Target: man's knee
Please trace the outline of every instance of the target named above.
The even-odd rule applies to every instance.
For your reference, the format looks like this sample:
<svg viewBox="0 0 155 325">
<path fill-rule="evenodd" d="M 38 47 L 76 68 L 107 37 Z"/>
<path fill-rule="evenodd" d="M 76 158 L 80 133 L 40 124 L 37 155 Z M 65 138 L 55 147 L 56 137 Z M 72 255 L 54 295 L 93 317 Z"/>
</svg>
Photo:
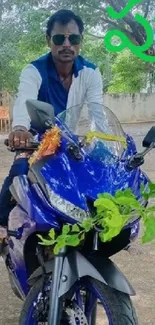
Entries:
<svg viewBox="0 0 155 325">
<path fill-rule="evenodd" d="M 27 158 L 20 158 L 16 160 L 15 160 L 12 165 L 9 173 L 9 177 L 14 178 L 16 176 L 27 174 L 28 172 L 29 165 L 28 160 Z"/>
<path fill-rule="evenodd" d="M 9 172 L 9 174 L 5 179 L 0 192 L 0 206 L 3 205 L 4 202 L 7 197 L 9 198 L 10 197 L 9 188 L 12 183 L 15 176 L 23 175 L 28 173 L 29 164 L 28 163 L 28 159 L 26 158 L 21 158 L 19 159 L 14 161 Z"/>
</svg>

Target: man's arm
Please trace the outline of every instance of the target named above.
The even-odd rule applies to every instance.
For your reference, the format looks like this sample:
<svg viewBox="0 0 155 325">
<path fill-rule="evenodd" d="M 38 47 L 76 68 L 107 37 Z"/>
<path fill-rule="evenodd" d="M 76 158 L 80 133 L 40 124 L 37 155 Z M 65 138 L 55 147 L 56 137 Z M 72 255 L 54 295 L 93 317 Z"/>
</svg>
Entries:
<svg viewBox="0 0 155 325">
<path fill-rule="evenodd" d="M 87 89 L 87 93 L 86 95 L 88 104 L 89 103 L 97 103 L 103 105 L 103 83 L 101 74 L 99 70 L 99 68 L 95 68 L 97 69 L 90 71 L 92 72 L 88 75 L 87 84 L 88 84 Z"/>
<path fill-rule="evenodd" d="M 89 76 L 87 92 L 87 96 L 88 110 L 89 118 L 92 123 L 90 127 L 91 130 L 97 130 L 101 132 L 105 132 L 105 125 L 107 122 L 105 118 L 105 113 L 103 107 L 103 83 L 101 74 L 98 68 L 94 69 L 96 70 L 92 70 L 90 75 Z"/>
<path fill-rule="evenodd" d="M 24 128 L 24 127 L 28 130 L 29 130 L 30 124 L 30 120 L 26 107 L 26 101 L 29 99 L 37 99 L 42 80 L 40 75 L 38 71 L 33 65 L 29 64 L 23 70 L 20 77 L 20 82 L 18 90 L 18 94 L 14 104 L 13 111 L 13 116 L 12 129 L 14 129 L 19 126 Z"/>
</svg>

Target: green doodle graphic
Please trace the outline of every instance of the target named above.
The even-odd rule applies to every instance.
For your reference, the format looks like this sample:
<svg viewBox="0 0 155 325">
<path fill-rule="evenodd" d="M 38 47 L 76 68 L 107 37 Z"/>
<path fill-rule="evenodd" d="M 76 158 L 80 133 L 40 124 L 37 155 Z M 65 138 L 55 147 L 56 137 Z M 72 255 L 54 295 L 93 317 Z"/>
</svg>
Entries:
<svg viewBox="0 0 155 325">
<path fill-rule="evenodd" d="M 142 25 L 145 30 L 147 37 L 146 41 L 143 45 L 139 46 L 133 44 L 130 40 L 122 31 L 115 29 L 108 31 L 106 35 L 105 34 L 104 42 L 105 46 L 109 51 L 114 52 L 119 52 L 126 48 L 128 48 L 138 57 L 143 60 L 147 62 L 155 62 L 155 56 L 150 56 L 144 53 L 146 51 L 153 45 L 153 30 L 149 22 L 144 17 L 139 14 L 135 14 L 134 17 L 137 22 Z M 121 12 L 116 12 L 111 6 L 106 9 L 109 16 L 113 19 L 120 19 L 124 18 L 135 5 L 143 1 L 144 0 L 129 0 L 129 1 L 126 6 Z M 120 45 L 116 46 L 111 43 L 114 36 L 115 36 L 119 37 L 121 41 Z"/>
<path fill-rule="evenodd" d="M 106 9 L 108 14 L 110 14 L 108 15 L 112 17 L 110 18 L 116 19 L 120 19 L 124 18 L 135 5 L 142 2 L 144 0 L 129 0 L 129 2 L 127 3 L 125 8 L 120 12 L 115 12 L 115 10 L 111 7 L 109 7 Z"/>
</svg>

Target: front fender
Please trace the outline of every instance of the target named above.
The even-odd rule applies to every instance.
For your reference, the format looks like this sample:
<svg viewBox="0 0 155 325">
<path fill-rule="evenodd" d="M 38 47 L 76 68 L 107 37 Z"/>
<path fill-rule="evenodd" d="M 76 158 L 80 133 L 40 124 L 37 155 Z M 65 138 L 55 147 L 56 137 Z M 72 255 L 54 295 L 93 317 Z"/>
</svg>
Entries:
<svg viewBox="0 0 155 325">
<path fill-rule="evenodd" d="M 136 295 L 135 291 L 131 285 L 128 280 L 124 275 L 119 269 L 110 259 L 99 256 L 91 256 L 87 257 L 87 258 L 77 251 L 73 251 L 66 256 L 65 256 L 63 264 L 62 275 L 60 281 L 59 293 L 59 297 L 61 297 L 70 290 L 73 285 L 74 285 L 76 281 L 83 277 L 87 276 L 95 279 L 105 284 L 112 288 L 132 296 Z M 38 268 L 31 276 L 28 281 L 29 285 L 33 285 L 33 284 L 43 273 L 42 268 Z M 52 273 L 54 265 L 54 260 L 50 262 L 47 262 L 45 266 L 47 273 Z"/>
</svg>

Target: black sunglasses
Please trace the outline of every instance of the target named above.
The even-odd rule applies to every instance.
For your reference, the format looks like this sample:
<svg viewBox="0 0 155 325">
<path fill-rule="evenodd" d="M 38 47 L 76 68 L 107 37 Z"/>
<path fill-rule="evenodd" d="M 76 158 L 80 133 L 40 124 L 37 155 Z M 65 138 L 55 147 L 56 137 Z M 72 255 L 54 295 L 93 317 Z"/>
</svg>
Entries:
<svg viewBox="0 0 155 325">
<path fill-rule="evenodd" d="M 77 34 L 71 34 L 67 36 L 63 34 L 56 34 L 52 36 L 52 40 L 55 45 L 62 45 L 67 37 L 71 45 L 79 45 L 81 41 L 82 38 L 81 35 Z"/>
</svg>

